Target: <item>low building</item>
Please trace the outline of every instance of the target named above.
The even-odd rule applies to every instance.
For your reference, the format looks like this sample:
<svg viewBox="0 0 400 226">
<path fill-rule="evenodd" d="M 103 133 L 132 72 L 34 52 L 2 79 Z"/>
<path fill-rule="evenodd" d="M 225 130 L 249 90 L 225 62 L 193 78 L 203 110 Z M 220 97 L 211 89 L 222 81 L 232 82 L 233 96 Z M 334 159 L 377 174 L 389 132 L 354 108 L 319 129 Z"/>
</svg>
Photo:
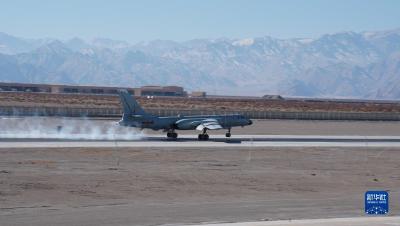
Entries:
<svg viewBox="0 0 400 226">
<path fill-rule="evenodd" d="M 88 94 L 117 94 L 119 89 L 127 89 L 129 93 L 130 93 L 136 96 L 177 96 L 184 97 L 188 94 L 185 92 L 183 87 L 175 86 L 145 86 L 138 88 L 113 87 L 103 86 L 90 86 L 68 85 L 46 84 L 37 84 L 15 83 L 8 83 L 0 82 L 0 91 L 7 92 L 33 92 L 56 93 L 65 93 Z"/>
<path fill-rule="evenodd" d="M 193 91 L 190 96 L 193 97 L 206 97 L 206 92 L 202 91 Z"/>
<path fill-rule="evenodd" d="M 41 84 L 36 84 L 16 83 L 8 83 L 0 82 L 0 91 L 4 91 L 21 92 L 51 92 L 51 88 L 49 85 Z"/>
<path fill-rule="evenodd" d="M 65 85 L 45 84 L 38 84 L 16 83 L 10 83 L 0 82 L 0 91 L 7 92 L 30 92 L 53 93 L 80 93 L 87 94 L 85 93 L 92 94 L 117 94 L 119 89 L 127 89 L 130 93 L 134 94 L 134 89 L 132 88 L 112 87 L 90 86 Z"/>
<path fill-rule="evenodd" d="M 134 94 L 134 88 L 113 87 L 90 86 L 80 86 L 60 85 L 51 85 L 52 91 L 50 92 L 55 93 L 71 93 L 92 94 L 117 94 L 119 89 L 126 89 L 132 94 Z"/>
<path fill-rule="evenodd" d="M 187 92 L 184 91 L 183 87 L 175 86 L 142 86 L 142 87 L 135 89 L 135 95 L 138 96 L 169 96 L 173 97 L 174 96 L 183 97 L 187 96 Z"/>
</svg>

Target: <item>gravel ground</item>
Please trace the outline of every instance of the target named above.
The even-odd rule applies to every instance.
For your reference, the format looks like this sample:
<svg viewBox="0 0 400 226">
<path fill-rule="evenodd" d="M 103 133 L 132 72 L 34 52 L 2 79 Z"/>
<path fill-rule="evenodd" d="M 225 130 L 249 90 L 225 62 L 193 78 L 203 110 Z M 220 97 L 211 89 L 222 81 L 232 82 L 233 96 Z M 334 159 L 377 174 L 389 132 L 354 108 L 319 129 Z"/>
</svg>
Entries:
<svg viewBox="0 0 400 226">
<path fill-rule="evenodd" d="M 267 220 L 348 217 L 363 216 L 363 196 L 365 191 L 378 189 L 389 190 L 391 198 L 391 215 L 399 214 L 400 182 L 400 149 L 386 148 L 233 148 L 76 148 L 43 149 L 28 148 L 24 149 L 0 149 L 0 225 L 148 225 L 167 224 L 183 224 L 209 222 L 233 222 Z"/>
</svg>

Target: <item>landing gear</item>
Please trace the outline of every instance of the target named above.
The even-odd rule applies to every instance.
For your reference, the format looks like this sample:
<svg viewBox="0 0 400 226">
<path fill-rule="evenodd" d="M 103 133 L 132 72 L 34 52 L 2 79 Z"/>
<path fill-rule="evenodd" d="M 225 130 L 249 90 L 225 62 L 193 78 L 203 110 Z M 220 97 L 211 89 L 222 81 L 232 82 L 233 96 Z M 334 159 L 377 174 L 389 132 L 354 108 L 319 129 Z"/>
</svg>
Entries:
<svg viewBox="0 0 400 226">
<path fill-rule="evenodd" d="M 203 133 L 198 135 L 198 140 L 203 141 L 209 140 L 209 136 L 206 132 L 206 128 L 204 128 L 203 131 Z"/>
<path fill-rule="evenodd" d="M 198 140 L 200 140 L 205 141 L 209 139 L 209 135 L 207 134 L 199 134 L 198 136 Z"/>
<path fill-rule="evenodd" d="M 174 132 L 168 132 L 167 135 L 168 138 L 176 139 L 178 136 L 178 134 Z"/>
<path fill-rule="evenodd" d="M 230 130 L 232 129 L 229 128 L 227 133 L 224 135 L 228 138 L 231 137 L 231 133 Z"/>
</svg>

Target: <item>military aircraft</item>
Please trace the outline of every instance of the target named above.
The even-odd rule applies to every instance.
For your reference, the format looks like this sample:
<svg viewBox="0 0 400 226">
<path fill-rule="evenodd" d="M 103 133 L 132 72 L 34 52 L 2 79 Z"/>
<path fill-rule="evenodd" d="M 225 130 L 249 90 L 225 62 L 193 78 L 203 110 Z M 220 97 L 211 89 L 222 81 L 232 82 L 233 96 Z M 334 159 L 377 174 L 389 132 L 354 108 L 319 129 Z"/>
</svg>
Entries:
<svg viewBox="0 0 400 226">
<path fill-rule="evenodd" d="M 144 111 L 134 98 L 125 90 L 120 90 L 119 94 L 123 108 L 123 114 L 122 119 L 118 122 L 120 126 L 136 127 L 141 129 L 145 128 L 155 130 L 159 130 L 161 129 L 167 132 L 167 138 L 176 139 L 179 135 L 174 131 L 179 130 L 197 130 L 202 131 L 198 136 L 198 140 L 209 140 L 209 135 L 207 134 L 207 130 L 212 130 L 227 129 L 226 137 L 231 137 L 231 127 L 252 125 L 252 121 L 240 114 L 224 115 L 214 115 L 182 116 L 181 115 L 168 117 L 161 117 L 152 115 Z"/>
</svg>

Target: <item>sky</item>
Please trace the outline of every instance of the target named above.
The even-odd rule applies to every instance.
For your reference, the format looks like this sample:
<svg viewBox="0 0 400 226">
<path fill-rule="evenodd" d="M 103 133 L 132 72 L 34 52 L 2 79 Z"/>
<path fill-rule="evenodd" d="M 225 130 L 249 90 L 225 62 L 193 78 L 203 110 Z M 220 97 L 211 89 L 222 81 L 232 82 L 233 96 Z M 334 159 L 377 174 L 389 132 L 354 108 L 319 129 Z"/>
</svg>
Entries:
<svg viewBox="0 0 400 226">
<path fill-rule="evenodd" d="M 65 0 L 61 1 L 47 0 L 0 0 L 0 31 L 16 36 L 28 38 L 56 38 L 65 40 L 76 36 L 88 40 L 98 37 L 127 41 L 131 43 L 161 39 L 168 40 L 182 41 L 201 38 L 243 38 L 269 36 L 280 38 L 314 38 L 323 34 L 347 31 L 370 31 L 400 28 L 400 0 L 394 0 L 141 0 Z"/>
</svg>

